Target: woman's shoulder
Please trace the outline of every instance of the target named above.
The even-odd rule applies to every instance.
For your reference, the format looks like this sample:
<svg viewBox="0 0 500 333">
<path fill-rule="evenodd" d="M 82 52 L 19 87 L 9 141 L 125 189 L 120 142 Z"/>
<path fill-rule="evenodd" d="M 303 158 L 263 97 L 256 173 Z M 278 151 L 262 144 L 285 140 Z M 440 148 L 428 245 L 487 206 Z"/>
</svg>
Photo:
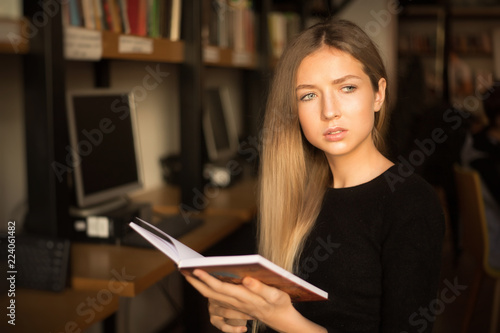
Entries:
<svg viewBox="0 0 500 333">
<path fill-rule="evenodd" d="M 385 190 L 391 193 L 390 197 L 394 200 L 398 199 L 406 199 L 408 196 L 413 198 L 417 197 L 421 197 L 425 198 L 430 196 L 430 199 L 436 199 L 436 189 L 428 183 L 428 182 L 415 172 L 415 168 L 411 166 L 403 164 L 395 164 L 381 175 L 385 184 Z"/>
<path fill-rule="evenodd" d="M 437 190 L 424 179 L 409 168 L 401 164 L 396 164 L 384 173 L 387 182 L 385 191 L 389 193 L 384 204 L 384 212 L 385 220 L 384 227 L 386 235 L 400 232 L 410 238 L 417 237 L 433 237 L 439 241 L 444 234 L 445 220 L 443 208 L 439 199 Z"/>
<path fill-rule="evenodd" d="M 429 216 L 433 216 L 440 219 L 443 213 L 441 202 L 439 198 L 437 189 L 431 185 L 422 177 L 416 173 L 414 169 L 403 164 L 395 164 L 383 174 L 385 183 L 386 200 L 385 209 L 395 215 Z"/>
</svg>

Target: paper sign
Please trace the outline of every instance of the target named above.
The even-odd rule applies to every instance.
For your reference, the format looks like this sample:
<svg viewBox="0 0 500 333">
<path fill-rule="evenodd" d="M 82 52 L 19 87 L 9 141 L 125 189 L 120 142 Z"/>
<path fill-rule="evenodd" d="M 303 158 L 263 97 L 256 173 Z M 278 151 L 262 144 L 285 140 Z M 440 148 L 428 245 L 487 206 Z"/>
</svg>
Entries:
<svg viewBox="0 0 500 333">
<path fill-rule="evenodd" d="M 238 66 L 248 66 L 252 64 L 252 54 L 247 52 L 242 52 L 234 51 L 232 54 L 232 61 L 233 65 Z"/>
<path fill-rule="evenodd" d="M 11 42 L 11 38 L 9 38 L 9 34 L 14 34 L 18 36 L 21 34 L 20 27 L 20 25 L 16 22 L 4 21 L 6 22 L 0 22 L 0 42 L 5 43 Z"/>
<path fill-rule="evenodd" d="M 220 51 L 218 48 L 210 47 L 205 47 L 203 50 L 203 60 L 206 62 L 210 62 L 215 63 L 220 62 Z"/>
<path fill-rule="evenodd" d="M 64 29 L 64 54 L 66 59 L 75 60 L 99 60 L 102 56 L 102 35 L 100 31 L 87 29 L 78 27 L 69 26 Z"/>
<path fill-rule="evenodd" d="M 134 36 L 123 35 L 119 37 L 118 53 L 152 54 L 154 49 L 153 45 L 153 41 L 152 39 Z"/>
</svg>

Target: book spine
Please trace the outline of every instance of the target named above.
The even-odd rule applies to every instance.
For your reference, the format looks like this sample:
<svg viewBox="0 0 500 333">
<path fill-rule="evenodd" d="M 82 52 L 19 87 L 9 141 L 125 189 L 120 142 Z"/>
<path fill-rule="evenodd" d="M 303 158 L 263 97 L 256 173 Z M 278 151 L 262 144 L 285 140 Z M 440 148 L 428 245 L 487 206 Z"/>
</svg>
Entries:
<svg viewBox="0 0 500 333">
<path fill-rule="evenodd" d="M 118 0 L 119 8 L 120 9 L 119 11 L 121 19 L 123 32 L 126 34 L 130 34 L 130 24 L 128 19 L 127 0 Z"/>
<path fill-rule="evenodd" d="M 70 25 L 71 25 L 70 20 L 70 13 L 69 2 L 65 2 L 61 4 L 63 26 L 66 27 Z"/>
<path fill-rule="evenodd" d="M 70 25 L 75 26 L 82 26 L 81 15 L 80 7 L 79 4 L 78 0 L 69 0 L 69 5 L 70 21 Z"/>
<path fill-rule="evenodd" d="M 137 35 L 143 36 L 147 36 L 147 15 L 148 9 L 147 11 L 148 0 L 138 0 L 139 2 L 138 18 L 138 22 L 137 27 L 138 25 Z"/>
<path fill-rule="evenodd" d="M 170 30 L 172 11 L 171 13 L 172 7 L 172 0 L 164 0 L 163 3 L 163 15 L 164 19 L 162 23 L 163 29 L 162 37 L 165 38 L 169 39 L 170 37 Z"/>
<path fill-rule="evenodd" d="M 286 21 L 285 17 L 283 13 L 275 12 L 269 13 L 269 26 L 270 38 L 272 53 L 275 58 L 279 58 L 283 52 L 286 41 Z"/>
<path fill-rule="evenodd" d="M 114 31 L 113 20 L 112 15 L 112 11 L 110 7 L 110 1 L 108 0 L 103 0 L 103 13 L 105 17 L 106 27 L 107 25 L 108 30 L 113 31 Z"/>
<path fill-rule="evenodd" d="M 139 21 L 138 19 L 139 9 L 139 0 L 127 0 L 127 11 L 126 9 L 130 30 L 130 34 L 137 35 L 138 35 L 139 29 L 138 25 Z"/>
<path fill-rule="evenodd" d="M 94 14 L 94 20 L 95 28 L 98 30 L 104 30 L 104 28 L 102 25 L 102 12 L 100 2 L 99 0 L 92 0 L 92 6 Z"/>
<path fill-rule="evenodd" d="M 181 24 L 182 4 L 181 0 L 172 0 L 171 20 L 170 31 L 170 40 L 175 41 L 179 40 L 180 38 L 181 30 L 180 32 Z"/>
<path fill-rule="evenodd" d="M 119 0 L 110 0 L 112 12 L 113 26 L 113 28 L 114 32 L 118 33 L 122 33 L 123 31 L 123 25 L 121 17 L 120 9 L 119 4 Z"/>
<path fill-rule="evenodd" d="M 95 20 L 95 18 L 93 6 L 93 0 L 81 0 L 82 2 L 82 6 L 84 22 L 84 27 L 88 29 L 96 29 Z"/>
<path fill-rule="evenodd" d="M 160 37 L 159 30 L 159 18 L 160 14 L 159 9 L 159 0 L 151 0 L 149 1 L 148 24 L 149 28 L 148 31 L 148 35 L 153 38 L 158 38 Z"/>
</svg>

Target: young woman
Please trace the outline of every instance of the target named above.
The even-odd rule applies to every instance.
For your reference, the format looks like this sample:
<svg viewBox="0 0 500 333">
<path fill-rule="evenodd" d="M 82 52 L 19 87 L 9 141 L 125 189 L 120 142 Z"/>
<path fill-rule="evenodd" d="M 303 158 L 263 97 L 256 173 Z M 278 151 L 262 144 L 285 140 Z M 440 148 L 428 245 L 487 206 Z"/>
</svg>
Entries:
<svg viewBox="0 0 500 333">
<path fill-rule="evenodd" d="M 244 332 L 246 320 L 253 320 L 279 332 L 430 332 L 435 314 L 444 220 L 441 208 L 432 188 L 418 176 L 410 174 L 404 165 L 395 165 L 383 155 L 382 133 L 387 117 L 387 77 L 382 60 L 371 40 L 359 27 L 347 21 L 334 20 L 314 26 L 303 32 L 285 51 L 277 67 L 267 106 L 263 129 L 260 189 L 259 247 L 262 255 L 329 293 L 329 301 L 292 304 L 287 294 L 247 277 L 241 285 L 226 284 L 199 270 L 187 280 L 209 300 L 211 323 L 224 332 Z"/>
</svg>

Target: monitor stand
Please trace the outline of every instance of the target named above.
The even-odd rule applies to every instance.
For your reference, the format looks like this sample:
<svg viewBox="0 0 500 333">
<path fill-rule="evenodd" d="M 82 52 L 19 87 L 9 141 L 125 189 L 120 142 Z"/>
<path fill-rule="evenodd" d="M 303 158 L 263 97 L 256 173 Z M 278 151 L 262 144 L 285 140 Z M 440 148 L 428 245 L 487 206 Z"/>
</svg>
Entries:
<svg viewBox="0 0 500 333">
<path fill-rule="evenodd" d="M 71 216 L 76 217 L 86 217 L 100 215 L 104 215 L 109 212 L 128 206 L 129 202 L 126 197 L 121 196 L 114 199 L 96 205 L 83 208 L 71 206 L 69 211 Z"/>
</svg>

